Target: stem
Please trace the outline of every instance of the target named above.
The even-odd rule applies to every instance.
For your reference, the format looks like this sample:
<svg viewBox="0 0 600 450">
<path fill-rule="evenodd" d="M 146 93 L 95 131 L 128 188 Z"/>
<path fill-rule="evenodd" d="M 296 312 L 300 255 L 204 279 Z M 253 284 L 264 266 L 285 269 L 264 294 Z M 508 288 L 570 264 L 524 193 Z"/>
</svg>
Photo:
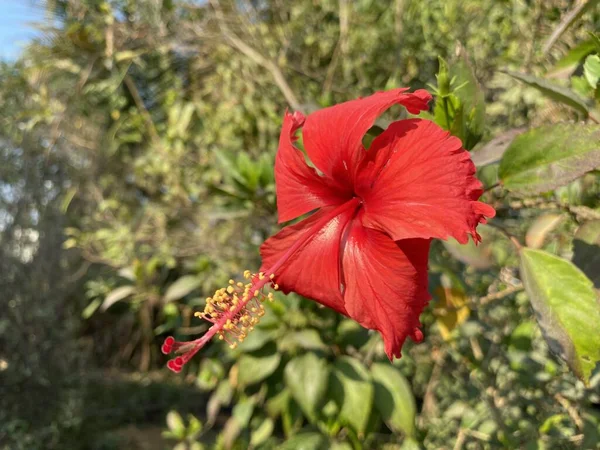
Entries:
<svg viewBox="0 0 600 450">
<path fill-rule="evenodd" d="M 442 97 L 443 101 L 444 110 L 446 119 L 447 129 L 449 132 L 451 128 L 450 122 L 450 118 L 447 100 L 447 97 Z"/>
</svg>

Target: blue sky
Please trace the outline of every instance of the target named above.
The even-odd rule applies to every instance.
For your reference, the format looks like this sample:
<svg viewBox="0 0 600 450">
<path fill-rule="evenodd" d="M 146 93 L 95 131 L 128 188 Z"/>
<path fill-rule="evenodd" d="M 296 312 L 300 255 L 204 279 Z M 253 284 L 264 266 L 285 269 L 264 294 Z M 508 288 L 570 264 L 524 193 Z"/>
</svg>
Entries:
<svg viewBox="0 0 600 450">
<path fill-rule="evenodd" d="M 33 27 L 32 23 L 43 20 L 44 16 L 44 11 L 43 2 L 38 0 L 0 0 L 0 59 L 4 60 L 8 60 L 17 58 L 21 51 L 23 45 L 35 36 L 37 32 Z"/>
</svg>

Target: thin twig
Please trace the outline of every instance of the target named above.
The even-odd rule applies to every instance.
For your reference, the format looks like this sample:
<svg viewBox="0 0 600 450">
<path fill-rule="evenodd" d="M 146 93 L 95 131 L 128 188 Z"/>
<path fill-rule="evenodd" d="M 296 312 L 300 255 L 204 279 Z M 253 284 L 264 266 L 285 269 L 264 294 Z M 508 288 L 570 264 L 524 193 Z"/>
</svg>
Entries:
<svg viewBox="0 0 600 450">
<path fill-rule="evenodd" d="M 583 0 L 580 0 L 578 5 L 577 5 L 570 11 L 565 15 L 563 19 L 558 26 L 550 36 L 547 40 L 543 47 L 543 53 L 547 54 L 548 52 L 559 38 L 566 30 L 577 17 L 583 12 L 585 8 L 591 6 L 592 0 L 587 1 Z"/>
<path fill-rule="evenodd" d="M 480 298 L 478 304 L 481 305 L 485 305 L 489 303 L 506 297 L 518 292 L 523 291 L 524 287 L 522 283 L 515 285 L 498 292 L 492 293 Z"/>
<path fill-rule="evenodd" d="M 155 142 L 159 142 L 160 138 L 157 131 L 151 116 L 144 104 L 143 100 L 133 80 L 130 75 L 126 74 L 123 80 L 135 103 L 145 123 L 147 129 L 151 137 Z"/>
<path fill-rule="evenodd" d="M 223 14 L 218 0 L 209 1 L 215 10 L 216 16 L 222 33 L 226 39 L 231 45 L 256 63 L 269 71 L 274 79 L 275 83 L 279 88 L 288 103 L 292 109 L 302 112 L 303 108 L 285 78 L 278 65 L 258 52 L 234 34 L 229 28 L 225 22 Z"/>
<path fill-rule="evenodd" d="M 557 401 L 567 412 L 580 431 L 583 431 L 584 427 L 584 423 L 576 408 L 572 405 L 570 401 L 559 393 L 555 393 L 554 397 Z"/>
<path fill-rule="evenodd" d="M 349 25 L 349 11 L 350 9 L 348 0 L 339 0 L 339 23 L 340 31 L 338 40 L 330 63 L 327 70 L 325 80 L 323 84 L 323 92 L 326 93 L 330 92 L 332 86 L 335 73 L 339 60 L 347 53 Z"/>
</svg>

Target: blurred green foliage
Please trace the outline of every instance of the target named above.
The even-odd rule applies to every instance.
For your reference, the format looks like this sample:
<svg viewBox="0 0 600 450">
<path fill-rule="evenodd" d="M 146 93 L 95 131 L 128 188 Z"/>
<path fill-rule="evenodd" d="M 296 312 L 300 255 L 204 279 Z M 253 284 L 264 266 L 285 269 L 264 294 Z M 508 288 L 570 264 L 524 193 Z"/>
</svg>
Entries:
<svg viewBox="0 0 600 450">
<path fill-rule="evenodd" d="M 592 0 L 582 12 L 578 2 L 565 0 L 349 0 L 299 1 L 46 0 L 49 21 L 17 62 L 0 65 L 0 341 L 0 449 L 125 448 L 227 449 L 596 448 L 600 439 L 600 375 L 594 369 L 600 325 L 569 315 L 580 307 L 597 314 L 600 201 L 598 123 L 600 40 L 591 31 L 599 29 L 600 13 Z M 380 338 L 349 320 L 295 295 L 277 295 L 260 325 L 235 351 L 215 341 L 179 378 L 166 373 L 159 345 L 168 333 L 184 340 L 208 329 L 192 314 L 203 307 L 205 296 L 249 268 L 259 268 L 258 246 L 277 229 L 273 162 L 285 108 L 307 112 L 378 90 L 400 86 L 429 87 L 436 100 L 428 117 L 463 140 L 487 189 L 484 199 L 498 210 L 498 217 L 481 229 L 482 245 L 435 242 L 432 249 L 430 287 L 434 300 L 423 316 L 425 342 L 405 347 L 401 361 L 387 362 Z M 111 429 L 155 424 L 165 428 L 163 441 L 132 443 Z M 372 129 L 372 135 L 405 112 L 395 108 Z"/>
</svg>

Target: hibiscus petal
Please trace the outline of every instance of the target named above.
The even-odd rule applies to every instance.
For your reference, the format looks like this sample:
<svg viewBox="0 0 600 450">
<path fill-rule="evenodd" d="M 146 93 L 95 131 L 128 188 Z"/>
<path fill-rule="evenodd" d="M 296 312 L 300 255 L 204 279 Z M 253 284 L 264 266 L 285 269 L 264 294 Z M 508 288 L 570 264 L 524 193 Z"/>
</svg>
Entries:
<svg viewBox="0 0 600 450">
<path fill-rule="evenodd" d="M 367 328 L 379 330 L 383 338 L 386 352 L 390 360 L 401 357 L 401 348 L 407 336 L 418 342 L 422 339 L 419 316 L 430 298 L 428 291 L 427 265 L 430 239 L 409 239 L 395 242 L 384 233 L 362 226 L 359 221 L 354 221 L 346 242 L 343 255 L 343 267 L 345 284 L 344 301 L 349 316 Z"/>
<path fill-rule="evenodd" d="M 327 179 L 318 175 L 315 170 L 306 164 L 303 154 L 292 144 L 297 138 L 293 135 L 304 122 L 304 117 L 298 112 L 291 114 L 286 112 L 280 136 L 279 147 L 275 163 L 275 174 L 277 197 L 277 206 L 279 217 L 279 222 L 289 221 L 315 209 L 323 206 L 343 203 L 345 199 L 336 187 Z"/>
<path fill-rule="evenodd" d="M 318 302 L 347 316 L 341 292 L 340 265 L 340 243 L 344 230 L 354 214 L 355 209 L 348 209 L 332 219 L 313 235 L 307 243 L 290 257 L 280 270 L 276 271 L 274 280 L 286 294 L 292 291 Z M 304 239 L 307 234 L 312 232 L 311 227 L 334 209 L 330 207 L 325 207 L 306 219 L 296 224 L 288 226 L 270 238 L 261 246 L 260 251 L 263 261 L 261 270 L 265 271 L 276 264 L 293 245 L 296 241 Z"/>
<path fill-rule="evenodd" d="M 345 186 L 350 186 L 357 166 L 364 152 L 362 140 L 368 130 L 385 110 L 395 104 L 403 104 L 410 113 L 416 114 L 423 110 L 427 109 L 431 96 L 426 90 L 419 90 L 412 93 L 405 93 L 408 88 L 399 88 L 384 92 L 379 92 L 367 97 L 350 101 L 316 111 L 307 117 L 303 130 L 304 145 L 308 155 L 313 164 L 322 172 Z"/>
<path fill-rule="evenodd" d="M 468 152 L 463 149 L 459 139 L 451 136 L 433 122 L 419 119 L 396 121 L 372 143 L 366 163 L 362 168 L 356 193 L 363 198 L 365 211 L 363 221 L 366 226 L 385 231 L 395 240 L 410 238 L 445 238 L 452 236 L 462 243 L 466 243 L 470 233 L 476 242 L 480 240 L 475 227 L 495 215 L 494 208 L 477 201 L 483 192 L 481 183 L 475 176 L 475 167 Z"/>
</svg>

